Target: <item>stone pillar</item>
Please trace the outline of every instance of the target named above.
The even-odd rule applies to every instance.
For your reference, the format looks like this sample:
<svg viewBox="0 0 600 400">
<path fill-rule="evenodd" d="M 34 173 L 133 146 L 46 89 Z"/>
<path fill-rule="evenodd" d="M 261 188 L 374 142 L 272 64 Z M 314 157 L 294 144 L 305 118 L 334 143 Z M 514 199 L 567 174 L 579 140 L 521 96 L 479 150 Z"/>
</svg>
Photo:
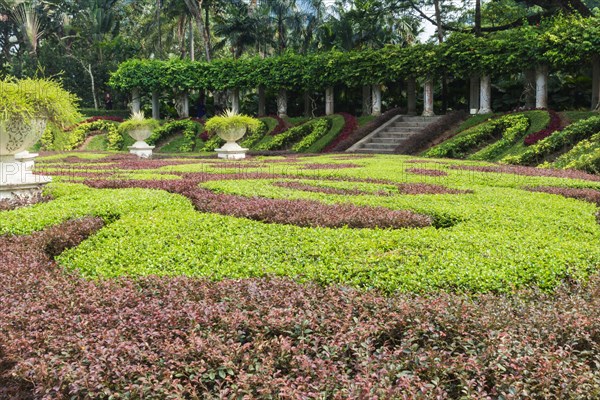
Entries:
<svg viewBox="0 0 600 400">
<path fill-rule="evenodd" d="M 138 88 L 134 88 L 131 93 L 132 97 L 131 106 L 131 112 L 134 113 L 139 113 L 141 110 L 141 98 L 140 89 Z"/>
<path fill-rule="evenodd" d="M 284 89 L 280 89 L 277 96 L 277 104 L 278 116 L 282 118 L 287 116 L 287 91 Z"/>
<path fill-rule="evenodd" d="M 304 109 L 304 116 L 308 118 L 312 116 L 311 101 L 310 93 L 309 91 L 305 91 L 303 95 Z"/>
<path fill-rule="evenodd" d="M 231 90 L 231 108 L 234 113 L 239 113 L 240 111 L 240 92 L 238 88 L 235 88 Z"/>
<path fill-rule="evenodd" d="M 535 99 L 536 101 L 535 92 L 535 88 L 536 84 L 535 77 L 535 70 L 531 69 L 525 71 L 524 74 L 525 86 L 524 90 L 525 98 L 525 103 L 524 107 L 527 109 L 531 109 L 535 108 Z"/>
<path fill-rule="evenodd" d="M 382 100 L 381 85 L 373 85 L 372 88 L 372 110 L 371 115 L 376 116 L 380 116 L 382 113 Z"/>
<path fill-rule="evenodd" d="M 182 93 L 180 93 L 176 96 L 175 103 L 175 107 L 179 117 L 184 118 L 188 118 L 189 116 L 189 99 L 187 91 Z"/>
<path fill-rule="evenodd" d="M 325 99 L 326 105 L 326 109 L 325 114 L 329 116 L 334 114 L 334 89 L 333 87 L 329 87 L 327 88 L 326 89 L 326 101 Z"/>
<path fill-rule="evenodd" d="M 433 78 L 428 77 L 424 84 L 424 110 L 422 116 L 428 117 L 435 115 L 434 110 L 434 95 Z"/>
<path fill-rule="evenodd" d="M 363 85 L 362 90 L 362 114 L 363 116 L 370 115 L 372 111 L 371 86 L 367 85 Z"/>
<path fill-rule="evenodd" d="M 407 114 L 410 115 L 415 115 L 417 114 L 416 109 L 416 83 L 415 79 L 411 77 L 407 81 Z"/>
<path fill-rule="evenodd" d="M 592 64 L 593 62 L 592 68 L 593 66 L 592 77 L 592 93 L 591 110 L 597 110 L 599 106 L 600 100 L 600 56 L 593 56 Z"/>
<path fill-rule="evenodd" d="M 480 79 L 478 75 L 472 75 L 470 78 L 470 82 L 469 91 L 470 95 L 469 98 L 469 102 L 470 114 L 474 115 L 479 112 L 480 104 Z"/>
<path fill-rule="evenodd" d="M 160 119 L 160 96 L 159 92 L 153 90 L 152 95 L 152 118 L 158 120 Z"/>
<path fill-rule="evenodd" d="M 480 105 L 479 114 L 485 114 L 492 113 L 491 102 L 491 79 L 489 75 L 483 75 L 480 79 Z"/>
<path fill-rule="evenodd" d="M 265 116 L 266 114 L 266 99 L 265 90 L 264 88 L 261 84 L 258 88 L 258 116 Z"/>
<path fill-rule="evenodd" d="M 537 67 L 535 72 L 536 76 L 536 102 L 535 107 L 538 109 L 548 109 L 548 66 L 542 65 Z"/>
</svg>

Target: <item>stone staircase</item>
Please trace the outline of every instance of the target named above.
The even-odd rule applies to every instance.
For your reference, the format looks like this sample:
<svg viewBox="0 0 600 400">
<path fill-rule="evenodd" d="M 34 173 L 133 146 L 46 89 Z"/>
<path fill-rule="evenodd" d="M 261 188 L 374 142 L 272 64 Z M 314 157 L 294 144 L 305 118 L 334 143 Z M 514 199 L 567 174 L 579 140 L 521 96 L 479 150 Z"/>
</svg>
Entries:
<svg viewBox="0 0 600 400">
<path fill-rule="evenodd" d="M 393 154 L 396 148 L 413 135 L 419 132 L 428 125 L 436 121 L 441 117 L 437 116 L 429 117 L 400 115 L 393 118 L 348 149 L 347 152 L 368 153 Z"/>
</svg>

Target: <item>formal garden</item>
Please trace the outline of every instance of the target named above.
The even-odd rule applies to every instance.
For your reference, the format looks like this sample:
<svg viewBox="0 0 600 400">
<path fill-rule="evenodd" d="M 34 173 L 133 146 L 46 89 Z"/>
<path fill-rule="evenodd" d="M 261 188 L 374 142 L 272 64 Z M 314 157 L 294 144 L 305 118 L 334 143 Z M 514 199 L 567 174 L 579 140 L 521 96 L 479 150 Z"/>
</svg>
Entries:
<svg viewBox="0 0 600 400">
<path fill-rule="evenodd" d="M 0 399 L 595 399 L 600 397 L 600 48 L 598 4 L 592 1 L 522 2 L 476 2 L 476 9 L 459 11 L 451 1 L 435 1 L 438 30 L 433 40 L 417 43 L 418 24 L 399 33 L 386 14 L 410 23 L 426 18 L 424 2 L 329 3 L 243 2 L 97 2 L 85 3 L 0 2 L 0 42 L 5 46 L 0 71 Z M 364 35 L 346 49 L 343 25 Z M 260 29 L 272 29 L 273 41 L 248 38 Z M 374 20 L 396 33 L 373 29 Z M 294 32 L 294 20 L 306 24 Z M 80 38 L 93 25 L 88 41 Z"/>
</svg>

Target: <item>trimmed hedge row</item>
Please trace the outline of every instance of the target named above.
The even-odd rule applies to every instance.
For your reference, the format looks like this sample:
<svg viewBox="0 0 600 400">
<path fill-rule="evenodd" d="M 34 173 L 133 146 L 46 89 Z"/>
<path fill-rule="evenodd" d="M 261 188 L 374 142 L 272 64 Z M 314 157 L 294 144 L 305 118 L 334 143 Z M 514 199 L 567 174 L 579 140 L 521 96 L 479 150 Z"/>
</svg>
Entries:
<svg viewBox="0 0 600 400">
<path fill-rule="evenodd" d="M 273 136 L 271 140 L 260 144 L 255 149 L 261 151 L 279 150 L 283 149 L 300 140 L 305 137 L 313 135 L 312 138 L 318 138 L 325 134 L 329 128 L 329 119 L 316 119 L 307 122 L 299 126 L 291 128 L 275 136 Z"/>
</svg>

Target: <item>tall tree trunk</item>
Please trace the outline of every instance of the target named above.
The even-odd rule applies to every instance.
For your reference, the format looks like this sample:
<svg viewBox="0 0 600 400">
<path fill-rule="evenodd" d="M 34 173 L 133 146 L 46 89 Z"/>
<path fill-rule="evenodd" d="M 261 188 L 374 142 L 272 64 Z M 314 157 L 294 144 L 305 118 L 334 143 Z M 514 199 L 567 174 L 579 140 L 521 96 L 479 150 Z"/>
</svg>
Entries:
<svg viewBox="0 0 600 400">
<path fill-rule="evenodd" d="M 304 113 L 303 113 L 305 117 L 310 117 L 312 116 L 311 103 L 311 97 L 309 91 L 305 91 L 303 95 L 304 105 Z"/>
<path fill-rule="evenodd" d="M 212 60 L 211 44 L 210 39 L 210 32 L 208 24 L 208 15 L 206 23 L 203 16 L 202 11 L 203 0 L 184 0 L 187 7 L 191 14 L 195 20 L 199 31 L 203 37 L 206 60 L 209 62 Z"/>
<path fill-rule="evenodd" d="M 195 40 L 193 28 L 193 23 L 191 17 L 189 20 L 189 35 L 190 53 L 190 57 L 191 61 L 195 61 Z"/>
<path fill-rule="evenodd" d="M 162 45 L 162 27 L 161 8 L 161 4 L 162 0 L 157 0 L 157 5 L 156 14 L 158 30 L 158 59 L 162 59 L 163 54 Z"/>
<path fill-rule="evenodd" d="M 95 79 L 92 68 L 92 64 L 88 64 L 87 69 L 87 71 L 90 77 L 91 83 L 91 87 L 95 110 L 98 110 L 99 106 L 98 105 L 98 99 L 96 90 Z"/>
<path fill-rule="evenodd" d="M 442 22 L 441 12 L 440 1 L 438 0 L 434 0 L 435 17 L 436 19 L 437 27 L 437 31 L 438 43 L 442 43 L 444 39 L 444 30 Z"/>
<path fill-rule="evenodd" d="M 481 6 L 481 0 L 476 0 L 475 3 L 475 16 L 474 21 L 475 23 L 474 32 L 476 36 L 480 37 L 482 32 L 481 27 L 482 23 Z"/>
</svg>

